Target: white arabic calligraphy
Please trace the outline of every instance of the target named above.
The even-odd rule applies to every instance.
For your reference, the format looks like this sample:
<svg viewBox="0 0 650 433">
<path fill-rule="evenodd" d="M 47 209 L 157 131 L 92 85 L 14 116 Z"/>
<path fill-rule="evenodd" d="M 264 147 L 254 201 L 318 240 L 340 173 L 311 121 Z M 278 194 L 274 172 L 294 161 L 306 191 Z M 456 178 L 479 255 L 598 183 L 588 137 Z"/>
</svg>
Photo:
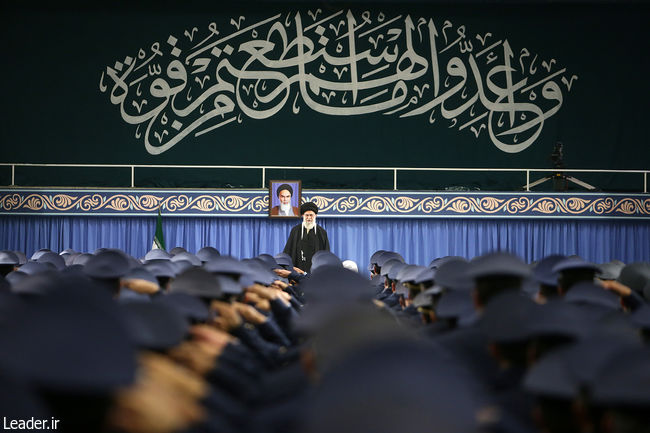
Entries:
<svg viewBox="0 0 650 433">
<path fill-rule="evenodd" d="M 229 24 L 235 31 L 218 39 L 217 25 L 212 21 L 204 33 L 197 27 L 184 31 L 185 38 L 168 37 L 167 44 L 153 43 L 149 57 L 144 49 L 101 72 L 99 91 L 109 93 L 111 103 L 120 107 L 122 120 L 136 127 L 136 138 L 142 138 L 147 151 L 153 155 L 165 152 L 189 135 L 199 136 L 229 124 L 241 124 L 243 119 L 267 119 L 277 114 L 291 101 L 287 110 L 298 116 L 301 102 L 315 112 L 333 116 L 354 116 L 377 113 L 403 118 L 426 114 L 430 125 L 438 115 L 450 121 L 450 127 L 479 138 L 484 129 L 495 147 L 506 153 L 518 153 L 531 146 L 539 136 L 546 120 L 558 112 L 563 102 L 563 90 L 569 93 L 579 78 L 557 67 L 555 58 L 542 62 L 542 68 L 534 67 L 538 56 L 523 48 L 513 51 L 509 41 L 487 33 L 470 37 L 467 27 L 444 20 L 440 33 L 433 19 L 421 17 L 414 21 L 410 15 L 389 18 L 381 11 L 374 16 L 369 10 L 359 15 L 345 9 L 324 17 L 319 10 L 278 15 L 247 25 L 252 20 L 243 16 L 232 17 Z M 202 41 L 192 46 L 182 46 L 196 40 Z M 554 81 L 561 78 L 564 88 Z"/>
</svg>

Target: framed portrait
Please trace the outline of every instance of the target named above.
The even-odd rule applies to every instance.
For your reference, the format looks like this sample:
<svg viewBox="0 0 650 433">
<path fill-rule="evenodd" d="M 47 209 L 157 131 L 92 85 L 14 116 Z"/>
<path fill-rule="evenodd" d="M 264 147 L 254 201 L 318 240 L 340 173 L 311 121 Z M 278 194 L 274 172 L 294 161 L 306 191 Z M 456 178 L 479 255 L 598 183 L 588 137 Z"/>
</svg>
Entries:
<svg viewBox="0 0 650 433">
<path fill-rule="evenodd" d="M 300 217 L 301 191 L 301 180 L 271 180 L 269 183 L 269 217 L 274 218 L 296 218 Z"/>
</svg>

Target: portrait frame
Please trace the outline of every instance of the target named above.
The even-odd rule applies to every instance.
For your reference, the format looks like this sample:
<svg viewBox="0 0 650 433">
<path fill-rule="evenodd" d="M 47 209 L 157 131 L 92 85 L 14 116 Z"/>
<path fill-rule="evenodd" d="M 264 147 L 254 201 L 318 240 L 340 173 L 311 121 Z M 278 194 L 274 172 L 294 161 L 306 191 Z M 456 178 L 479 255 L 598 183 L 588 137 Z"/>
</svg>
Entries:
<svg viewBox="0 0 650 433">
<path fill-rule="evenodd" d="M 302 185 L 301 180 L 270 180 L 268 189 L 269 193 L 269 201 L 268 212 L 269 218 L 278 218 L 282 219 L 293 218 L 300 218 L 300 206 L 302 202 Z M 287 215 L 281 214 L 280 201 L 279 193 L 283 190 L 291 192 L 290 201 L 290 211 L 294 215 Z M 287 184 L 290 188 L 288 191 L 285 187 L 279 191 L 278 188 Z"/>
</svg>

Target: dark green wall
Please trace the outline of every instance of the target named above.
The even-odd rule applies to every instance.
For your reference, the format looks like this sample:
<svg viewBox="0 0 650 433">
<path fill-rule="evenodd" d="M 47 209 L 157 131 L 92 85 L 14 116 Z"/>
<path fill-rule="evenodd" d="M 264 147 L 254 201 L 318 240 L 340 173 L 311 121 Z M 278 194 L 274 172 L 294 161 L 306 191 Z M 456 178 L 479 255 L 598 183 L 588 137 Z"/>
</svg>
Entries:
<svg viewBox="0 0 650 433">
<path fill-rule="evenodd" d="M 314 3 L 310 6 L 268 2 L 257 6 L 247 3 L 186 4 L 149 3 L 42 10 L 23 6 L 6 9 L 1 18 L 4 59 L 1 73 L 3 92 L 0 162 L 332 166 L 552 168 L 549 156 L 557 140 L 564 143 L 565 163 L 571 168 L 649 169 L 650 161 L 647 138 L 648 121 L 650 17 L 646 6 L 634 4 L 548 4 L 464 3 L 457 6 L 419 3 Z M 242 104 L 252 109 L 253 99 L 241 89 L 257 80 L 241 80 L 238 93 L 227 89 L 214 93 L 234 104 L 227 112 L 201 125 L 164 153 L 152 154 L 145 149 L 144 136 L 150 120 L 129 125 L 109 98 L 115 82 L 107 76 L 107 66 L 120 74 L 128 69 L 123 60 L 128 56 L 140 66 L 139 49 L 148 58 L 156 41 L 163 55 L 123 79 L 128 85 L 155 63 L 161 66 L 160 78 L 173 87 L 183 82 L 165 74 L 174 57 L 167 39 L 173 34 L 189 78 L 174 100 L 176 108 L 186 106 L 217 80 L 216 71 L 225 57 L 239 71 L 252 56 L 238 49 L 242 43 L 264 39 L 276 21 L 285 29 L 289 44 L 297 39 L 296 14 L 300 14 L 303 29 L 315 22 L 309 13 L 321 8 L 317 21 L 342 10 L 336 18 L 323 24 L 328 42 L 320 46 L 314 28 L 303 33 L 317 48 L 324 47 L 330 56 L 344 59 L 350 55 L 349 37 L 342 37 L 340 54 L 334 40 L 346 32 L 348 10 L 360 25 L 365 11 L 372 22 L 356 30 L 355 52 L 370 50 L 371 55 L 398 50 L 398 57 L 408 51 L 407 33 L 412 40 L 411 59 L 370 65 L 364 58 L 357 62 L 357 82 L 394 75 L 388 84 L 358 90 L 356 104 L 351 92 L 337 91 L 328 103 L 321 91 L 308 95 L 334 113 L 324 114 L 307 106 L 300 91 L 297 66 L 266 66 L 255 60 L 247 68 L 258 74 L 282 74 L 288 85 L 286 104 L 278 103 L 284 94 L 259 108 L 282 107 L 277 113 L 264 119 L 253 119 L 242 110 Z M 428 28 L 430 18 L 438 31 L 436 42 L 442 95 L 446 77 L 451 88 L 460 82 L 458 64 L 468 69 L 464 88 L 468 99 L 477 93 L 477 79 L 471 71 L 471 55 L 476 61 L 485 100 L 478 99 L 474 106 L 449 119 L 442 115 L 440 106 L 406 119 L 398 116 L 433 99 L 432 58 Z M 259 171 L 231 172 L 142 170 L 137 172 L 140 186 L 259 186 Z M 416 174 L 402 176 L 402 188 L 441 188 L 458 185 L 484 189 L 506 189 L 523 184 L 520 177 L 496 174 L 444 176 L 440 178 Z M 305 187 L 391 188 L 393 178 L 385 173 L 311 173 L 278 171 L 276 177 L 302 177 Z M 16 174 L 22 184 L 124 185 L 130 175 L 122 170 L 98 175 L 85 171 L 51 172 L 23 169 Z M 193 45 L 210 34 L 209 25 L 214 22 L 219 33 L 207 43 L 238 31 L 231 21 L 243 15 L 242 28 L 277 15 L 281 17 L 257 28 L 256 39 L 250 30 L 226 42 L 234 48 L 231 56 L 197 55 L 185 63 Z M 198 120 L 198 109 L 186 115 L 173 114 L 169 101 L 151 123 L 150 141 L 159 145 L 154 133 L 168 130 L 160 146 Z M 496 133 L 509 128 L 511 110 L 515 127 L 559 106 L 542 124 L 514 134 L 499 137 L 508 149 L 536 136 L 524 150 L 512 153 L 499 149 L 488 134 L 488 119 Z M 131 115 L 138 114 L 136 104 L 147 98 L 142 113 L 162 104 L 163 98 L 151 95 L 152 76 L 143 79 L 138 97 L 135 84 L 128 89 L 123 109 Z M 305 72 L 335 85 L 353 81 L 349 62 L 340 79 L 322 57 L 305 64 Z M 389 100 L 406 88 L 404 105 L 418 96 L 406 109 L 388 115 L 391 109 L 367 109 L 365 114 L 339 115 L 346 109 Z M 512 50 L 510 80 L 515 88 L 509 92 L 507 73 L 494 67 L 507 65 L 502 42 L 492 50 L 495 60 L 487 64 L 488 51 L 477 57 L 484 47 L 477 37 L 492 33 L 484 45 L 507 40 Z M 602 176 L 592 179 L 603 189 L 635 189 L 636 179 Z M 461 52 L 459 44 L 446 49 L 442 30 L 447 20 L 451 25 L 444 30 L 450 42 L 459 36 L 458 27 L 465 26 L 463 42 L 472 41 L 472 51 Z M 276 45 L 265 57 L 277 61 L 283 53 L 277 32 L 269 38 Z M 443 102 L 448 111 L 465 103 L 460 90 Z M 520 90 L 565 68 L 563 72 L 535 88 L 536 98 Z M 400 15 L 400 19 L 369 35 L 358 35 L 378 25 L 380 12 L 386 22 Z M 238 120 L 196 137 L 194 133 L 235 116 Z M 195 58 L 210 59 L 205 72 L 193 74 Z M 233 75 L 220 68 L 221 81 L 226 85 L 238 83 Z M 426 67 L 424 74 L 412 79 L 395 69 L 408 70 L 412 66 L 414 75 Z M 460 130 L 460 126 L 483 113 L 492 114 Z M 327 25 L 343 20 L 338 37 Z M 205 98 L 204 113 L 214 106 L 214 95 Z M 487 88 L 488 75 L 504 98 Z M 385 69 L 363 80 L 361 75 L 385 65 Z M 458 58 L 451 77 L 446 67 L 454 56 Z M 402 30 L 395 40 L 388 43 L 391 28 Z M 285 53 L 285 59 L 296 58 L 298 50 L 294 47 Z M 413 56 L 421 56 L 427 64 L 411 64 Z M 209 76 L 203 90 L 195 77 Z M 281 82 L 264 78 L 267 89 Z M 407 15 L 418 28 L 408 31 Z M 570 88 L 561 80 L 576 76 Z M 381 91 L 385 92 L 367 102 L 360 101 Z M 555 59 L 548 72 L 541 64 Z M 171 128 L 174 121 L 184 124 L 178 131 Z M 380 41 L 369 40 L 369 36 L 384 34 Z M 196 27 L 192 41 L 184 35 Z M 291 108 L 294 102 L 301 108 L 296 115 Z M 512 101 L 511 109 L 497 104 Z M 121 71 L 115 70 L 115 62 L 122 62 Z M 517 89 L 515 84 L 524 79 L 528 81 Z"/>
</svg>

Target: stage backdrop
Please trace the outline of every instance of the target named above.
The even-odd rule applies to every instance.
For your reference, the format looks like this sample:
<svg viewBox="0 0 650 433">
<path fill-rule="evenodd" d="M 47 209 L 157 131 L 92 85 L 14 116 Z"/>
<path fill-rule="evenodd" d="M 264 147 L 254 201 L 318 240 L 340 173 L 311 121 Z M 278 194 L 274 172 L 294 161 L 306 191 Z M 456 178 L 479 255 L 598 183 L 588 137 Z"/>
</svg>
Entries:
<svg viewBox="0 0 650 433">
<path fill-rule="evenodd" d="M 410 263 L 427 264 L 434 258 L 449 255 L 457 255 L 469 258 L 492 250 L 508 250 L 531 262 L 552 253 L 577 254 L 589 260 L 601 262 L 617 259 L 627 262 L 650 261 L 650 196 L 626 194 L 447 193 L 323 191 L 303 190 L 303 200 L 316 202 L 320 208 L 318 221 L 328 232 L 333 251 L 342 259 L 352 259 L 364 267 L 373 252 L 379 249 L 398 250 Z M 18 249 L 30 255 L 43 246 L 56 251 L 72 248 L 78 251 L 91 252 L 100 247 L 116 247 L 141 258 L 152 246 L 156 216 L 160 208 L 163 218 L 163 230 L 167 247 L 182 246 L 194 253 L 207 244 L 218 248 L 222 253 L 241 258 L 282 251 L 291 227 L 299 221 L 268 218 L 268 192 L 263 190 L 162 191 L 140 190 L 88 190 L 0 189 L 0 249 Z"/>
<path fill-rule="evenodd" d="M 416 218 L 412 219 L 350 218 L 320 218 L 318 222 L 327 230 L 333 252 L 343 259 L 353 259 L 364 269 L 372 253 L 380 248 L 399 251 L 409 263 L 428 265 L 433 258 L 449 255 L 456 255 L 470 258 L 489 251 L 506 250 L 517 254 L 529 262 L 553 253 L 577 254 L 588 260 L 600 263 L 616 259 L 626 262 L 650 261 L 650 224 L 639 220 L 605 221 L 588 220 L 480 219 L 466 219 Z M 137 257 L 142 257 L 151 247 L 156 224 L 156 217 L 40 216 L 13 216 L 1 215 L 0 219 L 1 249 L 19 249 L 30 255 L 39 248 L 46 247 L 58 251 L 68 248 L 91 252 L 100 247 L 120 248 Z M 282 250 L 294 221 L 249 217 L 223 217 L 217 218 L 173 217 L 163 219 L 164 234 L 167 248 L 181 246 L 193 253 L 205 245 L 215 246 L 221 253 L 241 258 L 252 257 L 262 253 L 276 254 Z"/>
<path fill-rule="evenodd" d="M 563 142 L 566 166 L 574 168 L 648 169 L 650 162 L 647 140 L 647 104 L 649 67 L 650 15 L 643 4 L 545 2 L 541 4 L 466 2 L 453 6 L 434 3 L 346 2 L 93 2 L 87 7 L 64 1 L 48 10 L 25 5 L 4 6 L 0 27 L 5 61 L 0 73 L 3 84 L 1 162 L 225 165 L 551 168 L 550 155 L 557 141 Z M 144 187 L 259 187 L 259 172 L 140 170 L 139 169 L 138 184 Z M 17 185 L 61 185 L 128 186 L 128 173 L 71 169 L 64 172 L 23 168 L 16 171 Z M 331 173 L 300 173 L 278 170 L 268 178 L 302 178 L 304 187 L 392 188 L 392 177 L 373 172 Z M 512 180 L 494 173 L 475 176 L 432 178 L 418 174 L 400 178 L 400 189 L 441 188 L 451 185 L 485 189 L 505 189 Z M 589 179 L 603 189 L 624 189 L 612 175 Z M 2 168 L 0 184 L 10 184 L 9 168 Z"/>
</svg>

